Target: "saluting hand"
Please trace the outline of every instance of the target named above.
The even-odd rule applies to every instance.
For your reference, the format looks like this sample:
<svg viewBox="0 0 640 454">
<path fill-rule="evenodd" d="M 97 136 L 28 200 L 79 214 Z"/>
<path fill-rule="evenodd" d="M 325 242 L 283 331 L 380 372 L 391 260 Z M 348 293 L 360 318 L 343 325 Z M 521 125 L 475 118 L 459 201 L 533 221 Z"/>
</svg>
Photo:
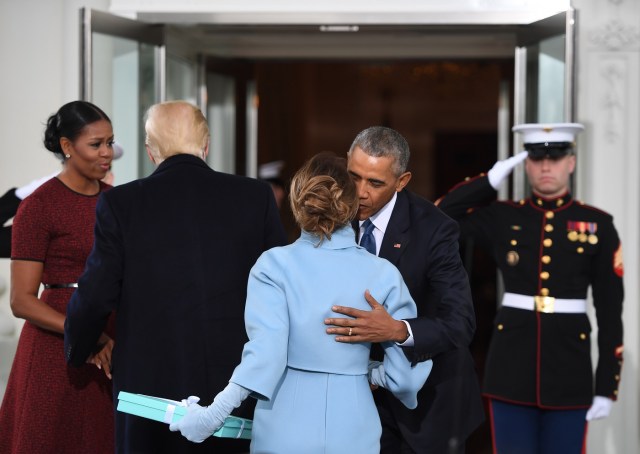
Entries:
<svg viewBox="0 0 640 454">
<path fill-rule="evenodd" d="M 528 151 L 522 151 L 517 154 L 509 158 L 496 162 L 492 168 L 488 171 L 487 176 L 492 187 L 497 190 L 502 183 L 518 164 L 526 159 L 528 155 Z"/>
</svg>

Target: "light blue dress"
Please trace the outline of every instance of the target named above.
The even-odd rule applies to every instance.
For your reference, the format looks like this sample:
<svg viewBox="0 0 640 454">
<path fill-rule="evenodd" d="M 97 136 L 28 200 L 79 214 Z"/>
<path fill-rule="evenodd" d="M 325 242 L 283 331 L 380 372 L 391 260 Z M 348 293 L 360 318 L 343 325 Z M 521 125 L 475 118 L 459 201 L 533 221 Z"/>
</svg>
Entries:
<svg viewBox="0 0 640 454">
<path fill-rule="evenodd" d="M 379 452 L 381 425 L 367 379 L 370 343 L 349 344 L 336 342 L 333 335 L 326 334 L 325 318 L 337 316 L 330 310 L 333 305 L 350 306 L 365 310 L 371 310 L 364 297 L 364 290 L 369 289 L 372 295 L 396 319 L 416 317 L 416 307 L 398 270 L 388 261 L 372 255 L 355 243 L 353 230 L 348 226 L 333 233 L 331 240 L 325 240 L 318 246 L 319 238 L 306 232 L 292 245 L 274 248 L 263 253 L 252 269 L 249 280 L 245 319 L 249 340 L 244 348 L 241 363 L 234 371 L 231 381 L 250 390 L 258 400 L 255 412 L 251 453 L 287 454 L 291 453 L 320 454 L 348 452 L 352 454 L 370 454 Z M 383 344 L 385 353 L 384 364 L 388 387 L 408 408 L 416 408 L 416 394 L 426 380 L 431 369 L 430 360 L 412 367 L 399 346 L 392 342 Z"/>
</svg>

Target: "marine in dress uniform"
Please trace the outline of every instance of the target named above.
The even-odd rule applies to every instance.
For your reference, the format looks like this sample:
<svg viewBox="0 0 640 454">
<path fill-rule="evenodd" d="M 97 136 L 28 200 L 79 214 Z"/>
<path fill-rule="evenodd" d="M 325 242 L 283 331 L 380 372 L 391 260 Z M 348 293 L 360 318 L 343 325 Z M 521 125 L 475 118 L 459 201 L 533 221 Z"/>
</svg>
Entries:
<svg viewBox="0 0 640 454">
<path fill-rule="evenodd" d="M 459 184 L 439 201 L 439 208 L 460 222 L 463 233 L 473 237 L 490 251 L 502 274 L 505 291 L 496 319 L 486 365 L 483 393 L 490 401 L 492 432 L 495 453 L 582 453 L 585 444 L 587 420 L 607 416 L 618 394 L 623 348 L 622 304 L 623 300 L 623 266 L 621 244 L 611 215 L 574 199 L 569 191 L 568 181 L 575 165 L 573 146 L 575 134 L 584 128 L 580 124 L 528 125 L 514 126 L 514 131 L 523 133 L 526 151 L 507 160 L 498 162 L 489 172 Z M 496 189 L 518 163 L 525 159 L 533 196 L 519 201 L 495 201 Z M 591 358 L 591 327 L 586 312 L 588 287 L 591 287 L 598 328 L 597 338 L 599 355 L 594 379 Z"/>
</svg>

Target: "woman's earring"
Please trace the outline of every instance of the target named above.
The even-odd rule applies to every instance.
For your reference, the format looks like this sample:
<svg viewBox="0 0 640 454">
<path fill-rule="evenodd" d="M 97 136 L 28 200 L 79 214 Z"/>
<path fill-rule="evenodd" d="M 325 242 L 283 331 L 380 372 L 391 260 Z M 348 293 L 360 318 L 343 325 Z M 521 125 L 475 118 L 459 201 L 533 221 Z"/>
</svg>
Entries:
<svg viewBox="0 0 640 454">
<path fill-rule="evenodd" d="M 71 155 L 67 153 L 66 155 L 65 153 L 65 158 L 69 159 L 71 156 Z"/>
</svg>

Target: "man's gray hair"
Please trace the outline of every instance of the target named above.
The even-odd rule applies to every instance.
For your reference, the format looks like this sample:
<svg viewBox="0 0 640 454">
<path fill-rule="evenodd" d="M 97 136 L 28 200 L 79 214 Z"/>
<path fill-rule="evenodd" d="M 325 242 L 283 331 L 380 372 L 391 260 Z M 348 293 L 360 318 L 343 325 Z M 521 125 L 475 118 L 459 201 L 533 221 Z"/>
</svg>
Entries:
<svg viewBox="0 0 640 454">
<path fill-rule="evenodd" d="M 349 157 L 357 146 L 368 155 L 374 157 L 390 157 L 394 158 L 393 170 L 397 177 L 406 172 L 410 156 L 409 146 L 405 138 L 398 132 L 391 128 L 380 126 L 372 126 L 360 132 L 354 140 L 348 152 Z"/>
</svg>

